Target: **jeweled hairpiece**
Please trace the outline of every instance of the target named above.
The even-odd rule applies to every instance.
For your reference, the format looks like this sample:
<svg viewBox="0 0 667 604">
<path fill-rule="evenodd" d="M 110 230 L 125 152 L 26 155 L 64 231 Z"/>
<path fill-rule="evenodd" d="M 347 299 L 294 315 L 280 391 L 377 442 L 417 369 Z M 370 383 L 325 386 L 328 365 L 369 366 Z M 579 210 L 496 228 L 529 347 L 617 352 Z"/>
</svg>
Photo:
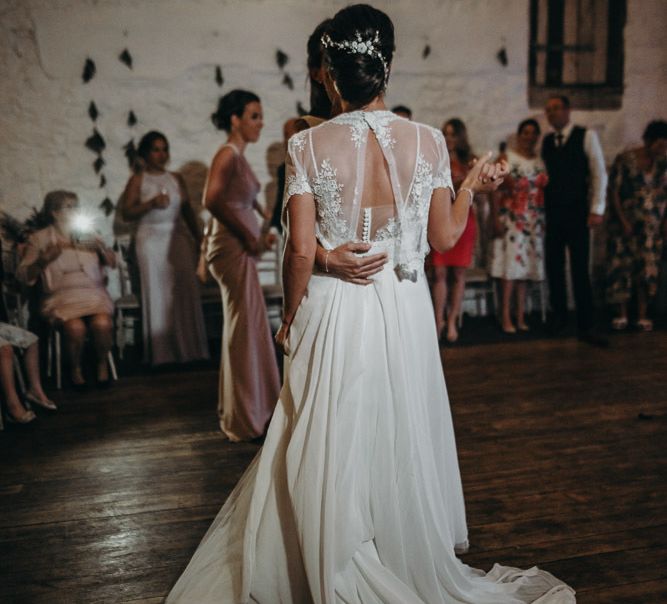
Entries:
<svg viewBox="0 0 667 604">
<path fill-rule="evenodd" d="M 334 48 L 345 51 L 349 54 L 364 54 L 378 58 L 381 62 L 383 66 L 385 74 L 385 83 L 389 72 L 389 67 L 384 57 L 379 49 L 380 41 L 379 31 L 376 30 L 373 39 L 364 39 L 359 31 L 354 32 L 354 40 L 344 40 L 340 42 L 333 41 L 327 33 L 323 34 L 321 41 L 324 48 Z"/>
</svg>

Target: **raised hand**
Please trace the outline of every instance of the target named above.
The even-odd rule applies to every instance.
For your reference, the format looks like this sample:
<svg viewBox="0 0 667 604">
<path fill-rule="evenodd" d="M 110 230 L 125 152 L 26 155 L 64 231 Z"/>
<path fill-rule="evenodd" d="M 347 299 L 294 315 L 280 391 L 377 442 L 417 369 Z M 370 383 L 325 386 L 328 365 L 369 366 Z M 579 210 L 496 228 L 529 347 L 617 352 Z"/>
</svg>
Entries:
<svg viewBox="0 0 667 604">
<path fill-rule="evenodd" d="M 503 180 L 509 173 L 509 167 L 507 161 L 503 159 L 499 162 L 491 162 L 492 152 L 488 152 L 474 163 L 472 168 L 462 183 L 462 188 L 470 188 L 476 193 L 490 193 L 498 189 Z"/>
</svg>

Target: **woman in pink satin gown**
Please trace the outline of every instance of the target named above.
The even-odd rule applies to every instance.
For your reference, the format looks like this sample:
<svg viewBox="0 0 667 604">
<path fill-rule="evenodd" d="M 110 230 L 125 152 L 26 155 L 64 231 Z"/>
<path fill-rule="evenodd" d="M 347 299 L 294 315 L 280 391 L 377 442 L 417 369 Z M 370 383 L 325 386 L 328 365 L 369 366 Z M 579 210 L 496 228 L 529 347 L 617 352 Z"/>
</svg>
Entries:
<svg viewBox="0 0 667 604">
<path fill-rule="evenodd" d="M 221 98 L 217 112 L 212 117 L 216 126 L 229 133 L 228 140 L 216 153 L 209 172 L 203 203 L 213 216 L 212 224 L 205 248 L 209 269 L 221 287 L 224 320 L 223 327 L 218 409 L 220 428 L 231 441 L 251 440 L 264 434 L 279 395 L 280 385 L 278 367 L 263 295 L 255 262 L 269 241 L 262 235 L 255 211 L 261 211 L 256 199 L 261 187 L 244 155 L 247 144 L 258 140 L 263 124 L 261 105 L 258 96 L 246 91 L 234 90 Z"/>
</svg>

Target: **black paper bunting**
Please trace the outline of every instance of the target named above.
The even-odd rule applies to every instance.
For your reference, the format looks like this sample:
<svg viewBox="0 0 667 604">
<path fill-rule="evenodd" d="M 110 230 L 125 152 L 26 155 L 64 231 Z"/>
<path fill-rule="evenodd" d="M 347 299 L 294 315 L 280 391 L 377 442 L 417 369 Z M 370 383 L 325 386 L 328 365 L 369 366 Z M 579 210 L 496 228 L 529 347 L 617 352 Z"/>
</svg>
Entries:
<svg viewBox="0 0 667 604">
<path fill-rule="evenodd" d="M 86 140 L 85 144 L 87 148 L 95 153 L 100 154 L 106 147 L 106 143 L 104 139 L 95 127 L 92 135 Z"/>
<path fill-rule="evenodd" d="M 99 208 L 102 209 L 107 217 L 112 213 L 114 209 L 114 205 L 110 198 L 108 197 L 107 197 L 100 203 Z"/>
<path fill-rule="evenodd" d="M 429 44 L 426 44 L 422 52 L 422 58 L 425 59 L 431 54 L 431 48 Z"/>
<path fill-rule="evenodd" d="M 277 64 L 280 69 L 283 69 L 289 60 L 289 57 L 284 52 L 279 49 L 279 50 L 276 51 L 276 60 Z"/>
<path fill-rule="evenodd" d="M 90 119 L 94 122 L 96 121 L 99 116 L 99 112 L 94 101 L 91 101 L 89 105 L 88 112 Z"/>
<path fill-rule="evenodd" d="M 93 163 L 93 167 L 95 171 L 96 174 L 99 174 L 101 170 L 105 164 L 105 162 L 101 155 L 99 155 Z"/>
<path fill-rule="evenodd" d="M 126 65 L 129 69 L 133 69 L 133 61 L 132 57 L 127 48 L 122 51 L 122 52 L 118 57 L 120 61 Z"/>
<path fill-rule="evenodd" d="M 505 47 L 502 47 L 498 52 L 496 56 L 497 59 L 500 63 L 504 67 L 508 65 L 508 59 L 507 52 Z"/>
<path fill-rule="evenodd" d="M 294 88 L 294 84 L 292 78 L 289 74 L 285 73 L 282 82 L 283 86 L 284 85 L 291 90 L 295 89 Z"/>
<path fill-rule="evenodd" d="M 222 73 L 221 67 L 218 65 L 215 70 L 215 80 L 218 86 L 222 87 L 224 80 Z"/>
<path fill-rule="evenodd" d="M 130 110 L 128 114 L 127 121 L 127 125 L 130 127 L 134 127 L 137 123 L 137 118 L 133 110 Z"/>
<path fill-rule="evenodd" d="M 101 174 L 100 177 L 99 188 L 104 188 L 107 182 L 106 178 L 104 174 Z"/>
<path fill-rule="evenodd" d="M 132 139 L 122 147 L 123 149 L 130 168 L 133 169 L 134 165 L 136 159 L 137 153 L 134 141 L 134 139 Z"/>
<path fill-rule="evenodd" d="M 85 62 L 82 77 L 84 83 L 88 83 L 95 76 L 96 72 L 96 66 L 93 60 L 88 57 Z"/>
</svg>

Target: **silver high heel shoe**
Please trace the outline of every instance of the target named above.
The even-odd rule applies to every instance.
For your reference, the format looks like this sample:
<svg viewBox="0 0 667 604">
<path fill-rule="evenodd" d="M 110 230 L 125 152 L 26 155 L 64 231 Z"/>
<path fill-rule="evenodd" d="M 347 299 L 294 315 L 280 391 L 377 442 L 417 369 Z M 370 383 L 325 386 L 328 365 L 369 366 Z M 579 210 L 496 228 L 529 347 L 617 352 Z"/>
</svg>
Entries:
<svg viewBox="0 0 667 604">
<path fill-rule="evenodd" d="M 6 415 L 6 419 L 8 423 L 13 424 L 28 424 L 36 419 L 36 415 L 33 411 L 29 410 L 25 410 L 21 417 L 14 417 L 7 409 Z"/>
<path fill-rule="evenodd" d="M 26 393 L 25 398 L 29 403 L 37 405 L 45 409 L 52 411 L 56 411 L 57 407 L 54 402 L 48 399 L 45 401 L 39 399 L 30 393 Z"/>
</svg>

